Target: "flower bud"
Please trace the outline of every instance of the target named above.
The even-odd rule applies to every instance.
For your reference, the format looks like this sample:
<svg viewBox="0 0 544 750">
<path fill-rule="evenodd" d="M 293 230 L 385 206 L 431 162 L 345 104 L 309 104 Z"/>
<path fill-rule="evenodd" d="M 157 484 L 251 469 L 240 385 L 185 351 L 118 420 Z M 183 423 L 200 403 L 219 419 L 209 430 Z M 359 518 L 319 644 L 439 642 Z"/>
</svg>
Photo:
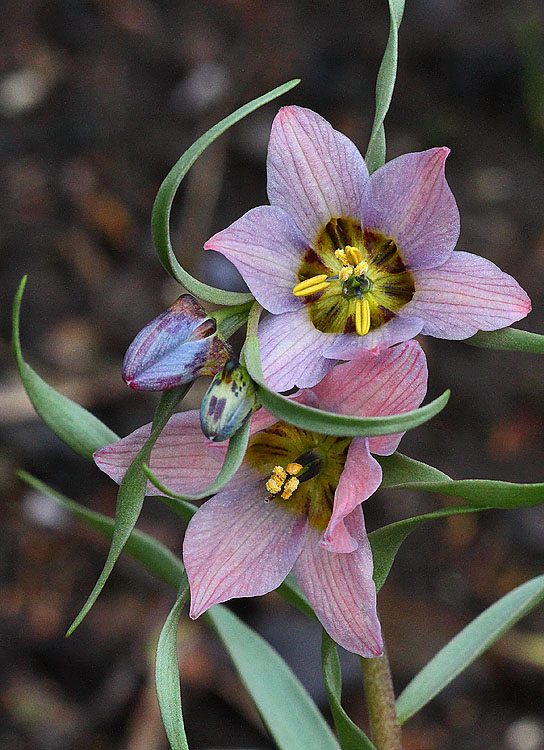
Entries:
<svg viewBox="0 0 544 750">
<path fill-rule="evenodd" d="M 132 389 L 150 391 L 164 391 L 189 382 L 201 375 L 213 375 L 218 372 L 229 358 L 231 351 L 229 346 L 218 337 L 216 323 L 191 295 L 186 294 L 179 297 L 170 308 L 147 324 L 137 335 L 126 352 L 123 364 L 122 377 Z"/>
<path fill-rule="evenodd" d="M 200 417 L 202 431 L 207 437 L 216 442 L 221 442 L 231 437 L 260 406 L 256 394 L 256 388 L 247 371 L 236 359 L 229 359 L 220 373 L 216 374 L 212 381 L 201 402 Z"/>
</svg>

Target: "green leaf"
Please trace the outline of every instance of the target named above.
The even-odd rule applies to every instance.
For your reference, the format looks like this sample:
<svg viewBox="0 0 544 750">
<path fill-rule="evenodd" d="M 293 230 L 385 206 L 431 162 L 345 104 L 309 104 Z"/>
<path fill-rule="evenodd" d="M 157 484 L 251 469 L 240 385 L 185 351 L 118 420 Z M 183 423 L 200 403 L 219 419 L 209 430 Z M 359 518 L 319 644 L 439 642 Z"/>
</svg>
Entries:
<svg viewBox="0 0 544 750">
<path fill-rule="evenodd" d="M 93 415 L 82 407 L 58 392 L 44 381 L 25 361 L 22 354 L 19 331 L 21 302 L 28 276 L 23 276 L 13 303 L 12 348 L 25 390 L 36 412 L 56 435 L 84 458 L 91 459 L 94 452 L 105 445 L 117 440 L 118 436 Z"/>
<path fill-rule="evenodd" d="M 98 597 L 135 525 L 140 513 L 144 500 L 147 478 L 142 469 L 142 465 L 148 462 L 152 448 L 171 415 L 174 409 L 190 388 L 193 383 L 190 383 L 162 393 L 160 401 L 156 410 L 150 435 L 130 465 L 121 483 L 118 494 L 116 509 L 115 527 L 109 552 L 103 569 L 92 591 L 80 612 L 67 632 L 67 637 L 76 629 L 89 611 Z"/>
<path fill-rule="evenodd" d="M 202 499 L 218 492 L 230 481 L 242 463 L 247 447 L 250 430 L 251 422 L 249 419 L 229 441 L 229 443 L 224 462 L 218 475 L 214 481 L 204 490 L 198 493 L 191 495 L 183 495 L 173 492 L 164 486 L 160 481 L 151 471 L 147 464 L 143 464 L 143 470 L 149 480 L 162 492 L 166 495 L 179 500 L 186 500 L 190 501 L 195 500 Z"/>
<path fill-rule="evenodd" d="M 126 553 L 138 562 L 154 576 L 177 589 L 180 585 L 184 571 L 183 563 L 168 549 L 162 544 L 146 534 L 137 530 L 133 530 L 130 535 L 124 548 Z M 53 489 L 27 472 L 20 470 L 16 475 L 28 485 L 52 498 L 80 519 L 96 530 L 106 538 L 111 539 L 114 531 L 114 519 L 88 509 L 58 492 Z"/>
<path fill-rule="evenodd" d="M 171 170 L 160 187 L 153 208 L 151 223 L 152 233 L 159 258 L 168 273 L 191 293 L 203 300 L 214 303 L 226 305 L 238 305 L 254 299 L 250 293 L 237 293 L 215 288 L 201 282 L 189 274 L 179 263 L 174 254 L 171 243 L 169 223 L 172 204 L 179 185 L 194 162 L 213 141 L 233 125 L 255 110 L 287 92 L 300 83 L 300 79 L 294 79 L 241 107 L 214 126 L 198 139 L 181 157 Z"/>
<path fill-rule="evenodd" d="M 464 340 L 464 343 L 481 348 L 486 348 L 498 350 L 518 351 L 528 353 L 544 354 L 544 335 L 529 332 L 508 327 L 494 331 L 480 331 L 473 336 Z"/>
<path fill-rule="evenodd" d="M 303 594 L 291 573 L 290 573 L 280 586 L 278 587 L 277 591 L 283 598 L 305 614 L 317 620 L 317 616 Z"/>
<path fill-rule="evenodd" d="M 533 506 L 544 502 L 544 484 L 521 484 L 492 480 L 452 480 L 437 469 L 399 454 L 388 457 L 378 457 L 384 473 L 382 487 L 423 490 L 461 498 L 470 501 L 396 522 L 380 528 L 369 535 L 374 561 L 374 578 L 378 591 L 386 580 L 399 547 L 411 532 L 427 521 L 451 515 L 493 509 L 508 509 Z"/>
<path fill-rule="evenodd" d="M 322 668 L 325 686 L 331 711 L 342 750 L 375 750 L 374 746 L 364 732 L 352 721 L 343 708 L 341 704 L 342 679 L 340 662 L 338 657 L 337 646 L 323 629 L 322 642 Z"/>
<path fill-rule="evenodd" d="M 245 342 L 243 352 L 247 369 L 253 380 L 257 383 L 259 400 L 266 409 L 279 418 L 299 427 L 312 431 L 330 435 L 367 437 L 397 433 L 414 428 L 424 423 L 440 412 L 447 404 L 450 394 L 449 390 L 427 405 L 406 413 L 382 417 L 352 417 L 325 411 L 298 403 L 269 389 L 265 383 L 260 360 L 259 344 L 256 331 L 261 310 L 260 305 L 254 304 L 248 323 L 248 335 Z"/>
<path fill-rule="evenodd" d="M 523 484 L 496 480 L 471 479 L 453 480 L 435 468 L 395 452 L 392 456 L 376 458 L 382 466 L 383 474 L 382 487 L 400 489 L 410 489 L 427 491 L 464 499 L 470 502 L 479 508 L 506 508 L 528 507 L 544 503 L 544 483 Z"/>
<path fill-rule="evenodd" d="M 390 16 L 390 28 L 388 40 L 377 78 L 376 89 L 376 111 L 368 147 L 365 158 L 370 174 L 385 163 L 385 132 L 383 123 L 391 102 L 396 77 L 398 57 L 398 33 L 404 10 L 404 0 L 388 0 Z"/>
<path fill-rule="evenodd" d="M 228 339 L 242 326 L 246 323 L 250 309 L 253 303 L 252 299 L 244 304 L 226 307 L 212 313 L 209 313 L 211 317 L 215 318 L 219 335 L 224 340 Z"/>
<path fill-rule="evenodd" d="M 521 585 L 504 596 L 483 612 L 456 636 L 421 670 L 400 695 L 397 701 L 397 712 L 399 723 L 403 723 L 425 705 L 507 631 L 544 599 L 544 574 Z"/>
<path fill-rule="evenodd" d="M 279 655 L 265 640 L 225 607 L 216 604 L 204 616 L 211 621 L 213 627 L 222 641 L 242 681 L 252 696 L 263 720 L 280 750 L 308 750 L 312 748 L 323 750 L 338 750 L 338 743 L 317 707 L 290 668 Z"/>
<path fill-rule="evenodd" d="M 172 750 L 189 750 L 184 727 L 181 699 L 179 668 L 177 652 L 177 630 L 182 610 L 189 596 L 189 587 L 185 573 L 184 579 L 180 587 L 177 599 L 165 622 L 161 631 L 157 647 L 155 677 L 157 696 L 164 727 Z"/>
</svg>

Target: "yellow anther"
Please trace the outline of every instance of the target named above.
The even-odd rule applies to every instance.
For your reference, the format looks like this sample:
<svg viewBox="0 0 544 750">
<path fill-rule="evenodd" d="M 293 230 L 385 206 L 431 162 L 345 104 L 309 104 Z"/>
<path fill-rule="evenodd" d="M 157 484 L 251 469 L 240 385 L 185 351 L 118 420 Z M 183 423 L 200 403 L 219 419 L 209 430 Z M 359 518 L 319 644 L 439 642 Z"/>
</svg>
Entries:
<svg viewBox="0 0 544 750">
<path fill-rule="evenodd" d="M 283 483 L 287 477 L 287 471 L 281 466 L 278 465 L 273 468 L 273 475 L 274 475 L 279 478 Z"/>
<path fill-rule="evenodd" d="M 292 476 L 286 481 L 283 490 L 281 494 L 282 499 L 286 500 L 290 498 L 299 485 L 299 481 L 296 477 Z"/>
<path fill-rule="evenodd" d="M 335 250 L 335 255 L 337 259 L 345 265 L 347 265 L 349 261 L 348 260 L 345 251 L 342 249 L 339 249 Z"/>
<path fill-rule="evenodd" d="M 266 489 L 272 494 L 277 494 L 281 490 L 283 485 L 283 481 L 273 474 L 270 478 L 266 483 Z"/>
<path fill-rule="evenodd" d="M 326 274 L 321 274 L 300 282 L 292 289 L 295 296 L 306 296 L 326 288 L 328 286 L 328 282 L 326 282 L 327 276 Z"/>
<path fill-rule="evenodd" d="M 355 303 L 355 322 L 356 332 L 360 335 L 366 335 L 370 329 L 370 306 L 368 301 L 365 297 L 364 299 L 357 299 Z"/>
<path fill-rule="evenodd" d="M 362 260 L 362 256 L 359 248 L 352 246 L 347 245 L 345 248 L 346 255 L 350 263 L 354 265 L 359 264 Z"/>
<path fill-rule="evenodd" d="M 294 463 L 289 463 L 286 468 L 287 473 L 291 475 L 295 475 L 299 473 L 303 467 L 301 464 L 292 462 Z"/>
<path fill-rule="evenodd" d="M 354 270 L 355 275 L 358 276 L 365 274 L 369 267 L 369 264 L 365 261 L 360 261 L 362 262 L 358 263 Z"/>
<path fill-rule="evenodd" d="M 308 296 L 324 290 L 329 286 L 329 282 L 324 281 L 323 282 L 307 288 L 301 290 L 296 287 L 292 290 L 295 296 Z"/>
<path fill-rule="evenodd" d="M 344 266 L 339 272 L 339 279 L 343 281 L 346 281 L 354 272 L 354 270 L 352 266 Z"/>
</svg>

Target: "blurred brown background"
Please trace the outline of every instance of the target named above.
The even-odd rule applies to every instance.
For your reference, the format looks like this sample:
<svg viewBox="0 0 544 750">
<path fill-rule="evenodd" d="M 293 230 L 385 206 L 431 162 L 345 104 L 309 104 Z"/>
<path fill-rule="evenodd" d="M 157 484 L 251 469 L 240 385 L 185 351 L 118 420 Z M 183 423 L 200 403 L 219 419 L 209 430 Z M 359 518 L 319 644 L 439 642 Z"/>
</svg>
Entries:
<svg viewBox="0 0 544 750">
<path fill-rule="evenodd" d="M 175 593 L 122 558 L 100 599 L 76 634 L 66 641 L 62 636 L 94 583 L 106 555 L 106 543 L 41 496 L 22 487 L 12 475 L 21 466 L 85 505 L 112 515 L 116 496 L 113 484 L 58 441 L 35 416 L 18 381 L 9 352 L 10 302 L 22 273 L 30 274 L 21 317 L 24 355 L 48 381 L 95 412 L 121 435 L 150 420 L 155 398 L 128 391 L 119 377 L 122 354 L 138 330 L 180 293 L 157 261 L 148 231 L 151 208 L 158 185 L 184 149 L 209 126 L 241 104 L 291 78 L 302 77 L 302 85 L 281 100 L 251 115 L 216 143 L 192 169 L 174 209 L 173 237 L 180 259 L 194 273 L 214 284 L 244 288 L 231 265 L 201 252 L 202 242 L 253 206 L 266 202 L 264 164 L 270 124 L 279 104 L 296 103 L 316 109 L 365 150 L 372 120 L 375 78 L 389 29 L 386 1 L 225 0 L 3 0 L 0 39 L 2 310 L 0 346 L 4 368 L 0 392 L 2 509 L 0 651 L 1 665 L 0 746 L 9 750 L 166 749 L 153 687 L 153 650 Z M 459 249 L 481 253 L 518 278 L 534 300 L 534 311 L 521 327 L 543 333 L 544 229 L 544 14 L 540 0 L 412 0 L 402 25 L 399 78 L 387 127 L 389 158 L 408 151 L 449 144 L 448 178 L 459 203 L 463 225 Z M 494 600 L 544 568 L 544 510 L 536 509 L 456 517 L 430 525 L 406 541 L 381 596 L 381 612 L 398 690 L 454 634 Z M 454 394 L 444 414 L 404 438 L 402 450 L 459 478 L 474 476 L 523 481 L 543 480 L 543 373 L 538 357 L 473 349 L 462 343 L 426 339 L 432 397 L 450 385 Z M 544 608 L 525 620 L 406 726 L 405 745 L 409 750 L 544 749 Z M 273 748 L 217 640 L 198 622 L 184 622 L 180 634 L 184 707 L 191 748 Z M 236 603 L 233 607 L 278 648 L 324 708 L 317 629 L 275 595 Z M 365 507 L 369 528 L 447 504 L 451 499 L 406 492 L 380 492 Z M 139 526 L 179 552 L 184 528 L 156 500 L 148 499 Z M 367 725 L 357 658 L 345 659 L 345 704 L 356 722 Z M 197 406 L 205 381 L 188 396 L 187 405 Z"/>
</svg>

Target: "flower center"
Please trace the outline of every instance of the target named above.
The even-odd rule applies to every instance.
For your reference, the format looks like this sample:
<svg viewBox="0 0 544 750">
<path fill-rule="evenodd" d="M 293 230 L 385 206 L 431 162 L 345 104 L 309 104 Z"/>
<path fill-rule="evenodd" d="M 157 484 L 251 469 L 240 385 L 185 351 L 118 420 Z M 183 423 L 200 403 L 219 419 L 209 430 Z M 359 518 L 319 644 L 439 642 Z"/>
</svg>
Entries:
<svg viewBox="0 0 544 750">
<path fill-rule="evenodd" d="M 303 430 L 283 422 L 279 422 L 270 427 L 251 436 L 245 458 L 262 476 L 268 495 L 268 500 L 280 504 L 286 511 L 298 515 L 306 515 L 311 526 L 323 531 L 330 520 L 336 487 L 343 469 L 351 438 L 332 437 Z"/>
<path fill-rule="evenodd" d="M 378 232 L 371 230 L 362 231 L 361 227 L 351 219 L 339 218 L 330 220 L 318 238 L 314 248 L 307 248 L 298 272 L 299 281 L 292 290 L 295 296 L 303 297 L 312 323 L 320 331 L 334 333 L 355 333 L 363 336 L 388 322 L 413 296 L 415 289 L 413 278 L 407 269 L 394 241 Z"/>
<path fill-rule="evenodd" d="M 272 473 L 269 479 L 266 483 L 266 487 L 270 494 L 269 500 L 273 499 L 273 496 L 281 493 L 282 500 L 288 500 L 297 489 L 300 483 L 310 480 L 318 474 L 323 463 L 321 459 L 315 452 L 308 450 L 299 456 L 295 461 L 287 464 L 285 468 L 277 465 L 273 468 Z"/>
</svg>

